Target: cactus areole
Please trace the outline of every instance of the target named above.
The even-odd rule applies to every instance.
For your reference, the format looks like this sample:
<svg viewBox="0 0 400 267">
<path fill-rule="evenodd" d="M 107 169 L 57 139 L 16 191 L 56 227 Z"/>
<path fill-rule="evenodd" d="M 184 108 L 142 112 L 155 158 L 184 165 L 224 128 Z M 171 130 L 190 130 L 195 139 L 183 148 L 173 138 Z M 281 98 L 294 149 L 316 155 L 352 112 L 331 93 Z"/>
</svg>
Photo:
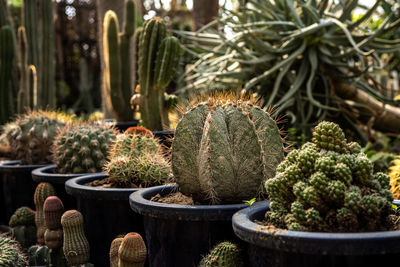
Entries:
<svg viewBox="0 0 400 267">
<path fill-rule="evenodd" d="M 172 144 L 172 169 L 182 192 L 197 201 L 204 201 L 209 200 L 213 203 L 240 203 L 245 200 L 255 197 L 260 193 L 262 182 L 274 176 L 276 168 L 283 158 L 283 141 L 276 123 L 264 109 L 260 108 L 258 101 L 250 98 L 243 98 L 225 94 L 215 94 L 217 95 L 197 99 L 188 109 L 183 111 L 183 115 L 176 128 L 175 137 Z"/>
</svg>

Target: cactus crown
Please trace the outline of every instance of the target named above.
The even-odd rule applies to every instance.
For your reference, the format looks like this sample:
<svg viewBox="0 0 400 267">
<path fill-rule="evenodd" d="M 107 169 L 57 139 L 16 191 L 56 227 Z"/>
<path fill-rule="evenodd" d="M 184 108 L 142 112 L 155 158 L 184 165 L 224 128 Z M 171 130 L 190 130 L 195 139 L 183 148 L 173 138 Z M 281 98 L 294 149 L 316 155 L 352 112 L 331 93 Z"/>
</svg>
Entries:
<svg viewBox="0 0 400 267">
<path fill-rule="evenodd" d="M 64 207 L 62 201 L 56 196 L 49 196 L 45 201 L 43 206 L 44 218 L 45 224 L 47 228 L 53 230 L 62 228 L 61 223 L 61 217 L 64 211 Z"/>
<path fill-rule="evenodd" d="M 18 242 L 12 239 L 6 237 L 0 236 L 0 266 L 5 266 L 5 267 L 9 266 L 18 267 L 23 267 L 28 266 L 28 264 L 26 256 L 24 255 Z"/>
<path fill-rule="evenodd" d="M 124 236 L 118 251 L 119 266 L 126 266 L 122 264 L 137 264 L 133 266 L 144 266 L 147 254 L 147 249 L 144 241 L 140 234 L 132 232 Z"/>
<path fill-rule="evenodd" d="M 115 139 L 116 133 L 114 129 L 101 125 L 80 125 L 78 126 L 67 126 L 63 128 L 57 136 L 53 148 L 53 155 L 58 168 L 58 172 L 63 173 L 91 173 L 100 172 L 105 164 L 112 141 Z"/>
<path fill-rule="evenodd" d="M 313 135 L 312 143 L 306 143 L 300 149 L 291 151 L 278 167 L 275 177 L 266 181 L 265 186 L 271 200 L 270 210 L 266 215 L 267 221 L 277 227 L 292 230 L 332 232 L 363 231 L 370 231 L 394 227 L 388 223 L 388 216 L 393 213 L 391 203 L 393 198 L 389 188 L 389 177 L 382 173 L 373 173 L 373 164 L 361 151 L 361 147 L 355 143 L 348 143 L 343 132 L 337 124 L 323 121 L 316 126 Z"/>
<path fill-rule="evenodd" d="M 243 267 L 243 262 L 240 254 L 240 250 L 238 249 L 237 245 L 227 241 L 220 243 L 213 248 L 210 254 L 203 258 L 198 267 L 221 267 L 226 266 L 239 267 Z"/>
<path fill-rule="evenodd" d="M 191 196 L 197 201 L 210 200 L 214 203 L 240 203 L 244 200 L 258 195 L 261 190 L 263 181 L 274 176 L 276 167 L 283 158 L 284 146 L 277 124 L 267 111 L 260 107 L 260 101 L 251 97 L 238 97 L 233 94 L 224 93 L 195 99 L 187 108 L 181 108 L 182 117 L 177 126 L 171 152 L 172 160 L 172 170 L 183 194 Z"/>
<path fill-rule="evenodd" d="M 11 217 L 9 222 L 9 226 L 12 227 L 20 226 L 22 225 L 26 226 L 31 225 L 35 225 L 35 210 L 34 212 L 31 208 L 24 206 L 19 208 L 18 208 Z"/>
</svg>

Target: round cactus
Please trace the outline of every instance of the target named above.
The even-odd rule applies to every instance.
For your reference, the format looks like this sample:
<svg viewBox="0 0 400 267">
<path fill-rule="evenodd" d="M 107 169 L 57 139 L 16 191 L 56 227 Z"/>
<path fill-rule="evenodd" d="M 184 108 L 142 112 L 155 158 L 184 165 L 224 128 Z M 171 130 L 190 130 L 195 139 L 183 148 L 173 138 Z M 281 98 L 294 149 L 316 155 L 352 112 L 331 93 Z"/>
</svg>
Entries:
<svg viewBox="0 0 400 267">
<path fill-rule="evenodd" d="M 22 207 L 17 209 L 11 217 L 9 222 L 9 226 L 12 227 L 12 237 L 17 241 L 18 241 L 23 248 L 27 248 L 35 244 L 37 239 L 36 236 L 35 215 L 35 211 L 34 211 L 28 207 Z"/>
<path fill-rule="evenodd" d="M 23 267 L 28 266 L 28 263 L 26 257 L 21 250 L 20 246 L 17 241 L 10 239 L 6 237 L 1 237 L 0 235 L 0 266 L 9 267 Z"/>
<path fill-rule="evenodd" d="M 250 98 L 240 98 L 233 95 L 219 94 L 203 98 L 196 99 L 188 109 L 183 111 L 183 115 L 176 128 L 175 137 L 172 144 L 172 170 L 183 194 L 191 196 L 197 201 L 205 201 L 209 200 L 213 203 L 238 203 L 257 195 L 260 189 L 260 184 L 267 178 L 274 177 L 276 168 L 283 158 L 284 149 L 282 140 L 276 123 L 265 110 L 261 109 L 257 101 Z"/>
<path fill-rule="evenodd" d="M 271 201 L 270 210 L 266 214 L 267 221 L 277 227 L 300 231 L 321 231 L 325 232 L 362 231 L 371 231 L 391 229 L 388 217 L 394 214 L 391 205 L 393 197 L 389 191 L 389 177 L 382 173 L 373 174 L 373 163 L 362 153 L 359 145 L 355 143 L 346 143 L 345 135 L 338 125 L 331 122 L 321 122 L 315 129 L 313 135 L 313 143 L 307 143 L 300 148 L 289 153 L 285 160 L 281 163 L 276 175 L 265 182 L 265 187 Z M 301 168 L 302 176 L 295 175 Z"/>
<path fill-rule="evenodd" d="M 64 207 L 63 204 L 59 198 L 55 196 L 49 196 L 45 201 L 43 208 L 45 225 L 47 229 L 44 234 L 45 245 L 51 249 L 61 248 L 63 244 L 63 232 L 61 222 L 61 217 L 64 211 Z"/>
<path fill-rule="evenodd" d="M 226 266 L 235 267 L 243 267 L 243 262 L 240 254 L 240 250 L 238 249 L 237 245 L 230 242 L 225 241 L 220 243 L 213 248 L 209 255 L 203 258 L 198 267 L 222 267 Z"/>
<path fill-rule="evenodd" d="M 37 230 L 37 240 L 38 244 L 43 245 L 45 244 L 44 238 L 44 234 L 46 230 L 46 225 L 45 225 L 43 208 L 45 201 L 48 197 L 56 195 L 55 194 L 55 190 L 53 186 L 49 183 L 41 182 L 37 187 L 34 194 L 34 202 L 36 207 L 35 222 Z"/>
<path fill-rule="evenodd" d="M 19 208 L 18 208 L 11 217 L 9 222 L 9 226 L 12 227 L 14 227 L 24 225 L 24 226 L 31 225 L 35 225 L 35 210 L 34 212 L 31 208 L 24 206 Z"/>
<path fill-rule="evenodd" d="M 118 251 L 122 242 L 123 238 L 124 237 L 116 237 L 112 242 L 110 248 L 109 257 L 110 255 L 110 266 L 113 267 L 118 267 L 118 262 L 119 260 L 118 255 Z"/>
<path fill-rule="evenodd" d="M 114 129 L 104 126 L 98 125 L 94 126 L 90 125 L 81 125 L 77 126 L 67 126 L 63 128 L 57 136 L 53 149 L 53 154 L 59 173 L 91 173 L 100 172 L 105 164 L 112 141 L 115 139 L 116 133 Z"/>
<path fill-rule="evenodd" d="M 143 267 L 145 263 L 147 252 L 146 246 L 142 237 L 137 233 L 131 232 L 124 236 L 118 251 L 118 256 L 119 260 L 118 267 Z"/>
</svg>

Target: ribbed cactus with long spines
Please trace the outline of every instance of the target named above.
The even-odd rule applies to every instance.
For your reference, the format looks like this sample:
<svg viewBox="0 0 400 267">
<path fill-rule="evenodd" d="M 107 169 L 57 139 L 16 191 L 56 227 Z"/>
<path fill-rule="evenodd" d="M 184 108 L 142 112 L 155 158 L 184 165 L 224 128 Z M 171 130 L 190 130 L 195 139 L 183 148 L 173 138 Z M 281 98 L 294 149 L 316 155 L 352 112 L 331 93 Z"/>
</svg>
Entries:
<svg viewBox="0 0 400 267">
<path fill-rule="evenodd" d="M 171 152 L 172 170 L 182 193 L 193 197 L 195 201 L 204 201 L 208 200 L 214 203 L 240 203 L 244 200 L 257 196 L 260 192 L 263 180 L 274 176 L 276 167 L 284 157 L 284 141 L 281 137 L 279 129 L 275 121 L 266 110 L 261 108 L 257 100 L 250 98 L 224 94 L 218 94 L 194 100 L 187 109 L 182 110 L 183 115 L 177 126 Z"/>
<path fill-rule="evenodd" d="M 26 256 L 24 255 L 18 242 L 12 239 L 6 237 L 0 236 L 0 266 L 5 267 L 24 267 L 28 266 L 28 264 Z"/>
<path fill-rule="evenodd" d="M 51 196 L 55 196 L 55 189 L 50 183 L 42 182 L 37 187 L 34 194 L 34 201 L 36 208 L 35 218 L 35 222 L 37 230 L 37 243 L 41 245 L 45 244 L 44 236 L 46 229 L 46 227 L 44 217 L 43 207 L 46 199 Z"/>
<path fill-rule="evenodd" d="M 110 246 L 110 250 L 109 254 L 110 260 L 110 266 L 113 267 L 119 267 L 118 265 L 119 257 L 118 259 L 118 254 L 119 248 L 122 242 L 123 238 L 124 237 L 116 237 L 112 242 Z"/>
<path fill-rule="evenodd" d="M 70 265 L 76 265 L 87 264 L 89 260 L 90 255 L 90 251 L 89 244 L 84 233 L 84 227 L 83 216 L 79 211 L 75 210 L 69 210 L 64 213 L 61 218 L 61 222 L 63 229 L 64 235 L 64 239 L 63 248 L 64 254 L 67 260 Z"/>
<path fill-rule="evenodd" d="M 17 209 L 11 217 L 8 225 L 12 228 L 12 237 L 20 243 L 23 248 L 28 248 L 36 243 L 36 236 L 35 215 L 35 211 L 29 208 L 24 206 Z"/>
<path fill-rule="evenodd" d="M 276 176 L 266 181 L 265 187 L 271 201 L 270 210 L 266 215 L 267 221 L 277 227 L 303 231 L 321 231 L 325 232 L 340 231 L 371 231 L 384 229 L 392 227 L 387 223 L 388 216 L 393 213 L 391 206 L 393 198 L 389 190 L 389 176 L 382 173 L 373 174 L 373 166 L 371 162 L 361 150 L 360 146 L 354 143 L 348 143 L 343 132 L 337 124 L 324 121 L 317 125 L 313 133 L 313 142 L 304 144 L 300 149 L 291 151 L 284 161 L 278 166 Z"/>
<path fill-rule="evenodd" d="M 144 241 L 140 234 L 132 232 L 125 235 L 122 241 L 118 251 L 118 256 L 119 260 L 118 263 L 118 267 L 144 267 L 145 262 L 147 254 L 147 249 Z"/>
<path fill-rule="evenodd" d="M 105 164 L 112 143 L 116 136 L 116 132 L 114 129 L 104 125 L 79 125 L 75 126 L 69 125 L 60 130 L 57 136 L 52 149 L 53 151 L 54 162 L 56 163 L 59 173 L 91 173 L 100 172 Z"/>
<path fill-rule="evenodd" d="M 203 258 L 198 267 L 223 267 L 227 266 L 232 267 L 243 267 L 243 261 L 241 256 L 240 251 L 236 244 L 227 241 L 219 243 L 215 246 L 207 256 Z"/>
</svg>

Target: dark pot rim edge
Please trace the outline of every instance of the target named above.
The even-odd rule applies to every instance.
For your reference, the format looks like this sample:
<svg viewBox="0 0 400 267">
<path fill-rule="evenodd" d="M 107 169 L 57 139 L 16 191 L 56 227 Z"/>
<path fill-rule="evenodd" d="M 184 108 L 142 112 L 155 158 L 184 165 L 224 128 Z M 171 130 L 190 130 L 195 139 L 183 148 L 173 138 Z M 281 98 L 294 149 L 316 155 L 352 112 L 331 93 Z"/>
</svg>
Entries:
<svg viewBox="0 0 400 267">
<path fill-rule="evenodd" d="M 48 164 L 41 164 L 33 165 L 35 164 L 22 165 L 14 166 L 17 164 L 21 164 L 21 160 L 8 160 L 6 161 L 0 162 L 0 172 L 3 171 L 18 170 L 23 171 L 27 170 L 31 170 L 43 167 L 47 165 Z"/>
<path fill-rule="evenodd" d="M 52 165 L 47 165 L 43 167 L 32 170 L 32 178 L 35 182 L 39 182 L 60 183 L 64 183 L 68 180 L 77 177 L 88 175 L 90 173 L 69 174 L 64 174 L 52 172 L 48 171 L 54 170 L 58 167 L 54 164 L 50 164 Z"/>
</svg>

